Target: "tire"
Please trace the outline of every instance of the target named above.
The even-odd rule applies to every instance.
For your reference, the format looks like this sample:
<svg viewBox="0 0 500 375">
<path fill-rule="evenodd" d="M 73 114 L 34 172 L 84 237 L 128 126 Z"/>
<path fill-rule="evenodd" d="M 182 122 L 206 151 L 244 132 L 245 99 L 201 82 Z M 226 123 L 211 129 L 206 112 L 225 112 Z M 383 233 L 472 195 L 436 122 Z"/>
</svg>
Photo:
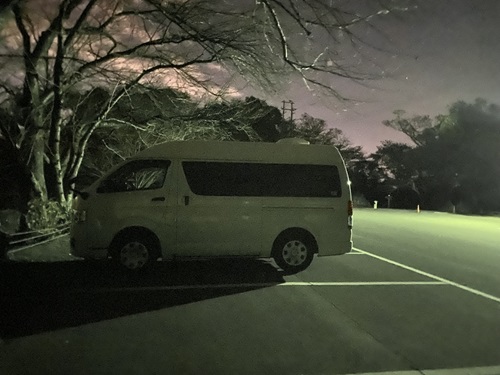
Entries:
<svg viewBox="0 0 500 375">
<path fill-rule="evenodd" d="M 156 243 L 150 234 L 138 231 L 125 233 L 118 238 L 112 247 L 111 255 L 115 262 L 122 267 L 132 271 L 137 271 L 146 269 L 151 267 L 158 258 L 159 250 Z"/>
<path fill-rule="evenodd" d="M 293 274 L 305 270 L 312 262 L 316 248 L 316 244 L 311 234 L 299 232 L 293 232 L 291 233 L 285 233 L 279 236 L 276 240 L 273 247 L 273 258 L 278 266 L 287 274 Z"/>
</svg>

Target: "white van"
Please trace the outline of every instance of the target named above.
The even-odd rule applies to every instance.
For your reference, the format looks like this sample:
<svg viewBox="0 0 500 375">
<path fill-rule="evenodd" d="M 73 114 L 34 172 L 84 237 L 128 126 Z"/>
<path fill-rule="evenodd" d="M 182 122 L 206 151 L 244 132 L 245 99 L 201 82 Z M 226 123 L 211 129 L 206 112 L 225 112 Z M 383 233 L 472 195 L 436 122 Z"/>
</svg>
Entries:
<svg viewBox="0 0 500 375">
<path fill-rule="evenodd" d="M 236 257 L 243 256 L 273 258 L 279 267 L 290 273 L 301 271 L 310 264 L 316 252 L 319 256 L 344 254 L 351 250 L 352 206 L 349 181 L 343 160 L 335 147 L 305 144 L 291 140 L 276 143 L 244 142 L 187 141 L 169 142 L 155 146 L 140 153 L 117 166 L 74 199 L 75 214 L 71 232 L 71 255 L 91 259 L 99 259 L 111 257 L 129 269 L 140 269 L 159 259 L 166 260 L 185 257 Z"/>
</svg>

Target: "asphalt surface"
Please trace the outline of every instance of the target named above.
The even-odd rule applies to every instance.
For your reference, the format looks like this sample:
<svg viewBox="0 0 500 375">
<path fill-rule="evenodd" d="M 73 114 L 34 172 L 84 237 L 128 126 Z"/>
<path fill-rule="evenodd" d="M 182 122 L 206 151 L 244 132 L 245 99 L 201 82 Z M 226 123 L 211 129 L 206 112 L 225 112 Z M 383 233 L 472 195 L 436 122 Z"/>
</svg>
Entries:
<svg viewBox="0 0 500 375">
<path fill-rule="evenodd" d="M 0 264 L 0 374 L 355 374 L 381 372 L 396 374 L 469 374 L 494 375 L 500 372 L 500 218 L 470 217 L 438 213 L 379 210 L 357 210 L 355 218 L 354 252 L 338 257 L 316 258 L 306 271 L 290 276 L 282 274 L 271 262 L 254 260 L 238 261 L 206 261 L 162 264 L 147 275 L 128 274 L 108 264 L 76 261 L 66 255 L 64 239 L 45 247 L 29 249 L 8 255 L 15 261 Z"/>
</svg>

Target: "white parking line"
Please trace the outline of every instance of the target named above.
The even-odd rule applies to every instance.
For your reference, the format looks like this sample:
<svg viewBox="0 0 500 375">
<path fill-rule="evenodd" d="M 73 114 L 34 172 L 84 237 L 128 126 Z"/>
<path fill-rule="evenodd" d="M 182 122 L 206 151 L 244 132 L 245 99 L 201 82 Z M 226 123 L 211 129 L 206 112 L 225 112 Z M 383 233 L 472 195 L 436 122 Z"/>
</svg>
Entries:
<svg viewBox="0 0 500 375">
<path fill-rule="evenodd" d="M 392 286 L 399 285 L 410 286 L 439 285 L 448 285 L 447 283 L 436 281 L 407 281 L 403 282 L 385 281 L 381 281 L 379 282 L 303 282 L 267 283 L 246 283 L 224 284 L 205 284 L 183 285 L 158 286 L 128 287 L 119 287 L 92 289 L 69 289 L 70 292 L 98 293 L 117 292 L 151 291 L 185 290 L 200 289 L 212 289 L 235 288 L 255 288 L 270 287 L 274 286 L 281 287 L 314 286 Z"/>
<path fill-rule="evenodd" d="M 276 286 L 382 286 L 405 285 L 447 285 L 446 283 L 439 281 L 401 281 L 403 282 L 395 281 L 377 281 L 373 282 L 285 282 Z"/>
<path fill-rule="evenodd" d="M 365 254 L 372 257 L 388 263 L 413 272 L 430 278 L 461 289 L 490 300 L 500 303 L 500 298 L 484 292 L 478 290 L 455 282 L 448 279 L 437 276 L 432 274 L 403 264 L 380 256 L 360 249 L 356 248 L 354 249 Z"/>
<path fill-rule="evenodd" d="M 450 369 L 443 369 L 421 370 L 394 371 L 388 372 L 377 372 L 350 374 L 344 374 L 347 375 L 500 375 L 500 366 L 486 366 L 484 367 L 456 368 Z"/>
</svg>

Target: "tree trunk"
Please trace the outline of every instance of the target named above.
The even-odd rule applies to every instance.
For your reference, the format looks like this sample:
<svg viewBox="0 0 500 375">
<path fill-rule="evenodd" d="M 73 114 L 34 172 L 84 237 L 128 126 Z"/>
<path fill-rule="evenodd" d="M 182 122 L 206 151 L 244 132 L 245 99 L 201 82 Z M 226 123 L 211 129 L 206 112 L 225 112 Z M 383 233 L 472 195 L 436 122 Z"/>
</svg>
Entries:
<svg viewBox="0 0 500 375">
<path fill-rule="evenodd" d="M 50 171 L 54 178 L 51 182 L 54 184 L 53 189 L 55 195 L 55 199 L 60 203 L 65 203 L 66 199 L 63 183 L 63 173 L 62 168 L 60 147 L 61 137 L 61 110 L 62 106 L 61 103 L 62 99 L 61 92 L 61 77 L 63 73 L 62 62 L 63 64 L 64 51 L 62 37 L 62 21 L 61 19 L 57 26 L 58 27 L 57 42 L 57 52 L 54 64 L 53 95 L 53 107 L 52 105 L 48 148 L 50 161 L 49 166 L 52 170 Z"/>
<path fill-rule="evenodd" d="M 45 163 L 45 153 L 46 133 L 43 128 L 39 128 L 34 131 L 27 134 L 24 143 L 31 145 L 22 149 L 22 153 L 21 155 L 24 165 L 26 165 L 29 172 L 30 181 L 32 185 L 32 192 L 30 196 L 31 199 L 36 198 L 40 198 L 45 201 L 48 197 L 46 186 L 44 165 Z"/>
</svg>

